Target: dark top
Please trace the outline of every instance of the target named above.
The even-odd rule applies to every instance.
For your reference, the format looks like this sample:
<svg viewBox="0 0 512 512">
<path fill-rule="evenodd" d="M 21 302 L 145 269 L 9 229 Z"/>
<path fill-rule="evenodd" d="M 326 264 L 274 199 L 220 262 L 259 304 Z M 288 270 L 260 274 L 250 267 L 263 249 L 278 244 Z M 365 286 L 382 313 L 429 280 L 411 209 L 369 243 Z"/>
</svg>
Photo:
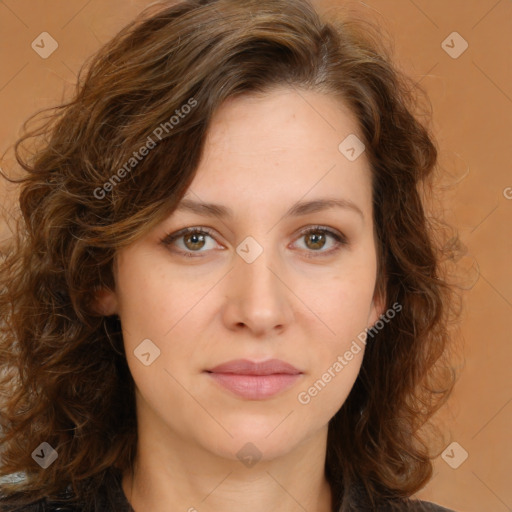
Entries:
<svg viewBox="0 0 512 512">
<path fill-rule="evenodd" d="M 95 503 L 90 511 L 99 512 L 135 512 L 128 501 L 124 493 L 121 483 L 121 472 L 114 469 L 108 477 L 104 486 L 101 486 L 95 496 Z M 85 508 L 83 504 L 75 502 L 74 504 L 64 504 L 62 500 L 68 500 L 74 497 L 70 486 L 60 495 L 63 499 L 58 501 L 45 498 L 39 500 L 23 506 L 16 505 L 14 500 L 3 498 L 0 494 L 0 512 L 84 512 Z M 379 510 L 390 510 L 401 512 L 454 512 L 454 511 L 430 502 L 410 499 L 397 506 L 379 508 Z M 349 512 L 369 512 L 369 509 L 364 505 L 356 509 L 352 508 Z"/>
</svg>

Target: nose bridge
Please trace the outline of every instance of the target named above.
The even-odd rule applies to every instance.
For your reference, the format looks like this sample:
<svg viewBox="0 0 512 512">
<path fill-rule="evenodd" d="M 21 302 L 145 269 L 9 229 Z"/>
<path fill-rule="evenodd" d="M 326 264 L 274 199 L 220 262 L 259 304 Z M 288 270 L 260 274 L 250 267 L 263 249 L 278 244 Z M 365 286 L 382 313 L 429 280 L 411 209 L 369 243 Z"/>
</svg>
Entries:
<svg viewBox="0 0 512 512">
<path fill-rule="evenodd" d="M 237 259 L 235 265 L 235 276 L 234 278 L 239 285 L 239 293 L 248 298 L 253 296 L 262 300 L 264 297 L 267 301 L 271 299 L 275 300 L 277 295 L 282 293 L 281 284 L 275 274 L 277 268 L 280 268 L 276 252 L 268 247 L 261 244 L 250 236 L 237 247 Z M 271 237 L 266 237 L 267 242 Z"/>
<path fill-rule="evenodd" d="M 278 326 L 282 328 L 291 318 L 291 307 L 289 293 L 282 281 L 282 266 L 279 259 L 279 251 L 265 247 L 253 238 L 249 237 L 237 246 L 237 254 L 234 268 L 232 272 L 230 286 L 231 292 L 227 294 L 231 303 L 227 307 L 235 314 L 235 318 L 230 318 L 238 324 L 243 323 L 253 330 L 267 330 Z M 264 238 L 267 242 L 272 237 L 268 236 Z"/>
</svg>

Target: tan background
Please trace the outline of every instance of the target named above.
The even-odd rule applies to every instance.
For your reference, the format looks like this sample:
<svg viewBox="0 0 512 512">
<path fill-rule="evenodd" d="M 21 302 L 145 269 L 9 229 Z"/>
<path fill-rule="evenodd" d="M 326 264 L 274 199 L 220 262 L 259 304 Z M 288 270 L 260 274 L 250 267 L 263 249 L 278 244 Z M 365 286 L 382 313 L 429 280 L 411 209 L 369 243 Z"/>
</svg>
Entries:
<svg viewBox="0 0 512 512">
<path fill-rule="evenodd" d="M 441 162 L 448 172 L 446 180 L 453 188 L 445 201 L 450 221 L 457 226 L 469 251 L 460 263 L 466 271 L 466 306 L 462 326 L 465 366 L 453 397 L 439 415 L 457 446 L 448 448 L 445 457 L 456 466 L 466 450 L 468 458 L 454 470 L 441 456 L 436 461 L 434 478 L 417 496 L 463 512 L 512 511 L 512 443 L 510 435 L 512 423 L 512 390 L 510 372 L 512 348 L 509 319 L 512 313 L 511 238 L 512 200 L 511 143 L 512 119 L 512 0 L 494 0 L 368 0 L 364 3 L 350 1 L 350 5 L 377 20 L 390 31 L 394 39 L 397 59 L 401 66 L 424 85 L 430 96 L 434 110 L 434 125 L 441 152 Z M 85 59 L 151 1 L 117 0 L 0 0 L 0 110 L 3 121 L 0 125 L 0 153 L 9 148 L 19 134 L 22 122 L 35 110 L 58 102 L 73 89 L 77 71 Z M 42 32 L 48 32 L 58 43 L 58 49 L 45 60 L 30 46 Z M 0 195 L 2 209 L 7 216 L 16 196 L 2 181 Z M 343 2 L 320 0 L 315 2 L 321 10 L 335 9 Z M 462 49 L 463 40 L 449 35 L 456 31 L 468 44 L 468 49 L 454 59 L 444 49 L 455 55 Z M 13 159 L 10 150 L 1 164 L 4 169 L 9 169 Z M 5 225 L 1 225 L 0 239 L 9 235 Z"/>
</svg>

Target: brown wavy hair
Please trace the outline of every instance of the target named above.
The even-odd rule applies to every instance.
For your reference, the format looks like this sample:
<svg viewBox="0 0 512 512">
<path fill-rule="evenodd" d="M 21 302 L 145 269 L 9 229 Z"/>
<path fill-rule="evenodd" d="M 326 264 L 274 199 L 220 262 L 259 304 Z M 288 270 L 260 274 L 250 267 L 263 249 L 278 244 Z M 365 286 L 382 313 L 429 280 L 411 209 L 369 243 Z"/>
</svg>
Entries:
<svg viewBox="0 0 512 512">
<path fill-rule="evenodd" d="M 173 212 L 194 178 L 212 115 L 227 98 L 247 94 L 265 94 L 277 86 L 321 92 L 340 99 L 357 117 L 372 172 L 374 220 L 378 237 L 377 289 L 385 294 L 387 307 L 396 302 L 403 308 L 367 345 L 360 373 L 345 403 L 329 423 L 325 471 L 332 488 L 334 510 L 348 510 L 364 501 L 370 511 L 382 503 L 406 500 L 426 484 L 432 474 L 432 455 L 428 440 L 432 416 L 446 401 L 457 378 L 448 359 L 450 326 L 460 311 L 444 263 L 457 257 L 460 243 L 444 222 L 426 209 L 434 187 L 437 150 L 427 122 L 419 121 L 422 89 L 395 66 L 381 30 L 354 15 L 325 20 L 307 0 L 190 0 L 151 5 L 82 65 L 73 99 L 56 107 L 40 126 L 30 131 L 27 125 L 48 108 L 31 116 L 23 125 L 24 133 L 13 147 L 23 175 L 6 180 L 20 184 L 19 213 L 10 243 L 3 249 L 0 277 L 0 416 L 2 459 L 0 476 L 23 473 L 25 480 L 0 486 L 5 496 L 22 492 L 27 501 L 57 495 L 69 484 L 77 496 L 92 503 L 95 490 L 105 482 L 111 468 L 132 469 L 137 439 L 133 380 L 126 362 L 119 317 L 100 315 L 93 306 L 96 293 L 103 288 L 115 289 L 112 266 L 117 250 L 133 242 Z M 47 442 L 59 453 L 56 461 L 44 470 L 31 456 L 41 442 Z M 150 135 L 157 145 L 120 177 L 119 169 L 148 141 Z M 197 102 L 177 124 L 168 120 L 191 101 Z M 158 126 L 165 126 L 158 141 L 154 133 Z M 24 146 L 30 139 L 34 144 L 30 154 Z"/>
</svg>

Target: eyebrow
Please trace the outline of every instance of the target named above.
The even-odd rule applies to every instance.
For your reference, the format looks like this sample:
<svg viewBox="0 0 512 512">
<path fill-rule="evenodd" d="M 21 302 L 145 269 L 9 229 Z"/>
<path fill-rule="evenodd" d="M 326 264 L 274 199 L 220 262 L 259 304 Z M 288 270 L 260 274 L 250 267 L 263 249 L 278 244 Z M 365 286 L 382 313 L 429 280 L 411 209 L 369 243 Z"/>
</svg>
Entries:
<svg viewBox="0 0 512 512">
<path fill-rule="evenodd" d="M 314 200 L 295 203 L 285 214 L 283 218 L 297 217 L 334 208 L 342 208 L 357 213 L 364 220 L 364 215 L 361 209 L 354 203 L 347 199 L 322 198 Z M 199 202 L 188 199 L 183 199 L 176 208 L 176 211 L 189 211 L 203 216 L 214 217 L 221 219 L 226 218 L 232 219 L 234 215 L 233 211 L 229 208 L 222 205 L 211 203 Z"/>
</svg>

